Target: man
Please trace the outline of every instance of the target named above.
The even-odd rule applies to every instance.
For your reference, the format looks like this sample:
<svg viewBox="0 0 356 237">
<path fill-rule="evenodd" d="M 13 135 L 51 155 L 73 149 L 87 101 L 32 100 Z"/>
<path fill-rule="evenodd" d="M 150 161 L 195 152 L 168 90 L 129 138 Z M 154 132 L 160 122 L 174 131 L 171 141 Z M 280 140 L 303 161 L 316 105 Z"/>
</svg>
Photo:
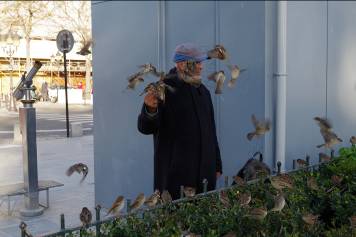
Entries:
<svg viewBox="0 0 356 237">
<path fill-rule="evenodd" d="M 207 59 L 206 53 L 201 52 L 197 47 L 189 43 L 177 45 L 173 60 L 176 64 L 176 68 L 171 69 L 164 82 L 174 88 L 174 92 L 166 90 L 166 97 L 164 103 L 158 100 L 152 91 L 149 91 L 144 98 L 144 104 L 141 112 L 138 118 L 138 130 L 144 134 L 153 134 L 154 138 L 154 189 L 164 190 L 168 190 L 174 199 L 180 198 L 180 186 L 191 187 L 196 189 L 198 193 L 203 191 L 202 181 L 207 178 L 208 184 L 208 190 L 215 190 L 216 180 L 222 173 L 222 165 L 216 132 L 213 107 L 210 93 L 206 87 L 201 83 L 201 72 L 203 68 L 202 62 Z"/>
</svg>

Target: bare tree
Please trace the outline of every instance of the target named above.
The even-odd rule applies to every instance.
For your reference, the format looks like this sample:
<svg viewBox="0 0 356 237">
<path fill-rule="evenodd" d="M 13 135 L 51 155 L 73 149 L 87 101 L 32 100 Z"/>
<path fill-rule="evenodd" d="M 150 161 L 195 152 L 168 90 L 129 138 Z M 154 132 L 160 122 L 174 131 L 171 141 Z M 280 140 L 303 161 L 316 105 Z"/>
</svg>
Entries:
<svg viewBox="0 0 356 237">
<path fill-rule="evenodd" d="M 54 3 L 56 7 L 58 15 L 64 17 L 65 21 L 58 17 L 53 18 L 60 27 L 74 32 L 74 39 L 80 43 L 80 49 L 77 53 L 86 57 L 86 75 L 85 98 L 88 99 L 91 91 L 91 53 L 90 49 L 93 43 L 91 31 L 91 1 L 55 1 Z"/>
<path fill-rule="evenodd" d="M 47 20 L 53 15 L 53 10 L 54 5 L 49 1 L 0 1 L 0 20 L 1 28 L 7 31 L 14 30 L 19 30 L 25 38 L 26 42 L 26 68 L 28 69 L 31 67 L 30 62 L 30 46 L 31 38 L 33 31 L 34 27 L 39 24 L 43 24 Z"/>
</svg>

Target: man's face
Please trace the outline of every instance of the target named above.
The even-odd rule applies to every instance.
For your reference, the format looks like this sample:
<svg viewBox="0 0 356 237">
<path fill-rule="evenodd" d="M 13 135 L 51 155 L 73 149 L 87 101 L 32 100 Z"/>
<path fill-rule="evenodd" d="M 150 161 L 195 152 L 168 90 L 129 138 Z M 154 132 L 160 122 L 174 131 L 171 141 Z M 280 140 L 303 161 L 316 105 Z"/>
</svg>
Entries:
<svg viewBox="0 0 356 237">
<path fill-rule="evenodd" d="M 193 65 L 192 75 L 196 76 L 200 76 L 203 69 L 203 63 L 201 62 L 195 62 Z M 188 62 L 186 61 L 182 61 L 184 62 L 177 62 L 176 65 L 177 69 L 182 72 L 186 71 L 188 67 Z"/>
</svg>

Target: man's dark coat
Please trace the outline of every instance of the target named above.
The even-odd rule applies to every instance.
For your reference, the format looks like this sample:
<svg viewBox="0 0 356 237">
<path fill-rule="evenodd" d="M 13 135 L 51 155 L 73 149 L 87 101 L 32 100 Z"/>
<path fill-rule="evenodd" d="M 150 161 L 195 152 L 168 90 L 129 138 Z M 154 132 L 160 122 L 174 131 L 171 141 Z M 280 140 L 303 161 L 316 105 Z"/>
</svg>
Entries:
<svg viewBox="0 0 356 237">
<path fill-rule="evenodd" d="M 170 71 L 170 78 L 165 80 L 165 83 L 175 88 L 175 92 L 166 91 L 166 99 L 164 104 L 160 103 L 158 109 L 158 113 L 153 116 L 148 114 L 144 104 L 138 119 L 138 129 L 142 134 L 154 134 L 154 188 L 162 191 L 167 189 L 174 199 L 179 198 L 180 188 L 181 185 L 197 188 L 198 193 L 203 189 L 202 182 L 205 177 L 208 181 L 208 190 L 214 190 L 216 183 L 216 172 L 222 172 L 222 165 L 218 143 L 217 141 L 213 107 L 210 92 L 202 83 L 198 88 L 189 84 L 178 78 L 175 68 Z"/>
</svg>

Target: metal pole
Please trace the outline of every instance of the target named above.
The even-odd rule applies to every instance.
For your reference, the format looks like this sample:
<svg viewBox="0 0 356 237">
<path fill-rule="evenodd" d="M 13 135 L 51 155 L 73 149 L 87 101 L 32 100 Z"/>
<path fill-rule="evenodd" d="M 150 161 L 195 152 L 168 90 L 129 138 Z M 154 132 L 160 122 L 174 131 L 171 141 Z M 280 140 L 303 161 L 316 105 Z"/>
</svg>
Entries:
<svg viewBox="0 0 356 237">
<path fill-rule="evenodd" d="M 64 58 L 64 69 L 65 85 L 65 93 L 66 109 L 66 125 L 67 137 L 69 137 L 69 119 L 68 104 L 68 100 L 67 83 L 67 74 L 66 57 L 66 53 L 65 51 L 63 52 Z"/>
</svg>

